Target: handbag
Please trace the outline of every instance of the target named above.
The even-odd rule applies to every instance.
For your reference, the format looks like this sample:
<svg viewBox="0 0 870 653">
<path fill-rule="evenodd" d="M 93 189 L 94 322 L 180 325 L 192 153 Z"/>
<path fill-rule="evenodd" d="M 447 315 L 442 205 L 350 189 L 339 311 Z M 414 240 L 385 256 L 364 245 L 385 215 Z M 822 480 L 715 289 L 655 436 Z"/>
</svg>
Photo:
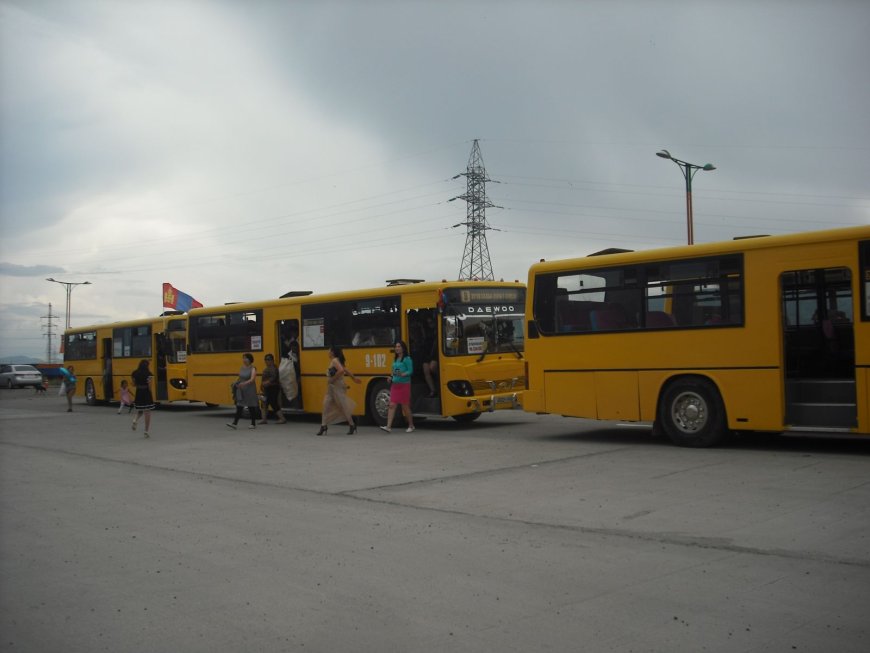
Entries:
<svg viewBox="0 0 870 653">
<path fill-rule="evenodd" d="M 66 393 L 66 385 L 64 381 L 62 381 L 59 388 L 58 396 L 64 396 Z"/>
</svg>

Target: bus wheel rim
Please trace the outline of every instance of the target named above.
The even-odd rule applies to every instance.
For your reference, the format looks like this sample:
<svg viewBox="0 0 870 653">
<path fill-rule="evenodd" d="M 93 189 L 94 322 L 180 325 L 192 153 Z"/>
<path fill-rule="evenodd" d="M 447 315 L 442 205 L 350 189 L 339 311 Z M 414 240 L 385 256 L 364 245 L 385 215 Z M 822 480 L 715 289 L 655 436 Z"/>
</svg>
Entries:
<svg viewBox="0 0 870 653">
<path fill-rule="evenodd" d="M 676 397 L 672 403 L 671 414 L 673 422 L 679 430 L 685 433 L 696 433 L 704 428 L 707 423 L 709 416 L 709 411 L 705 400 L 699 394 L 692 392 L 683 392 Z"/>
<path fill-rule="evenodd" d="M 385 420 L 386 420 L 388 413 L 390 398 L 390 393 L 388 388 L 378 392 L 375 398 L 375 409 L 379 416 Z"/>
</svg>

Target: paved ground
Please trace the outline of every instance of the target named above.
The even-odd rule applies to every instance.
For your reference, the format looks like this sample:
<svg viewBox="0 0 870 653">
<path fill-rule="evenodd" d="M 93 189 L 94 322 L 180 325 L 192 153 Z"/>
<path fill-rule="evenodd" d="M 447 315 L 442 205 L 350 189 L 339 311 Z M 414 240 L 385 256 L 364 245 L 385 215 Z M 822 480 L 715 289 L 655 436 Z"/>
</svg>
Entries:
<svg viewBox="0 0 870 653">
<path fill-rule="evenodd" d="M 334 426 L 327 437 L 315 438 L 316 417 L 294 417 L 288 425 L 230 432 L 224 425 L 230 411 L 178 405 L 156 411 L 151 439 L 145 441 L 114 408 L 79 406 L 69 415 L 58 396 L 34 397 L 30 390 L 0 391 L 0 651 L 379 651 L 722 651 L 868 652 L 870 644 L 870 442 L 764 438 L 713 450 L 679 449 L 651 436 L 648 429 L 512 412 L 486 416 L 465 427 L 450 420 L 426 420 L 414 434 L 363 427 L 355 437 Z"/>
</svg>

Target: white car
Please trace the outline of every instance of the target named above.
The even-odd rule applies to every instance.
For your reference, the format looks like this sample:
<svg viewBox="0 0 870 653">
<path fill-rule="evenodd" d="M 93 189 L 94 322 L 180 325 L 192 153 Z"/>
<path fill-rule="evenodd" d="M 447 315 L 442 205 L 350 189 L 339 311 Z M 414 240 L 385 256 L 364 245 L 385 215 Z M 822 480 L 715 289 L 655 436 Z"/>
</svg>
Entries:
<svg viewBox="0 0 870 653">
<path fill-rule="evenodd" d="M 42 385 L 43 381 L 41 372 L 31 365 L 19 364 L 2 364 L 0 367 L 0 387 L 11 388 L 15 387 L 32 386 L 36 387 Z"/>
</svg>

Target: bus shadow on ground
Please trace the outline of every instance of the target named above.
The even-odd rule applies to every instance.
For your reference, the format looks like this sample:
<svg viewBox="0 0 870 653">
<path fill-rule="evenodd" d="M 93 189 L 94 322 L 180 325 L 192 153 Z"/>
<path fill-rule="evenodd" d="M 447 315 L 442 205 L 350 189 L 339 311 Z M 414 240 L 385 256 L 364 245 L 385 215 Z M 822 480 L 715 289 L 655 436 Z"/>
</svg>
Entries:
<svg viewBox="0 0 870 653">
<path fill-rule="evenodd" d="M 733 449 L 771 451 L 784 451 L 810 454 L 815 453 L 837 454 L 870 456 L 870 439 L 866 436 L 851 436 L 819 434 L 768 433 L 755 432 L 735 434 L 725 446 Z"/>
<path fill-rule="evenodd" d="M 735 450 L 803 453 L 810 454 L 834 454 L 870 456 L 870 438 L 863 436 L 754 432 L 734 433 L 723 443 L 714 448 Z M 654 434 L 651 427 L 632 425 L 622 426 L 609 425 L 598 428 L 559 434 L 543 434 L 538 438 L 544 441 L 560 442 L 572 441 L 601 443 L 674 446 L 665 435 Z"/>
</svg>

